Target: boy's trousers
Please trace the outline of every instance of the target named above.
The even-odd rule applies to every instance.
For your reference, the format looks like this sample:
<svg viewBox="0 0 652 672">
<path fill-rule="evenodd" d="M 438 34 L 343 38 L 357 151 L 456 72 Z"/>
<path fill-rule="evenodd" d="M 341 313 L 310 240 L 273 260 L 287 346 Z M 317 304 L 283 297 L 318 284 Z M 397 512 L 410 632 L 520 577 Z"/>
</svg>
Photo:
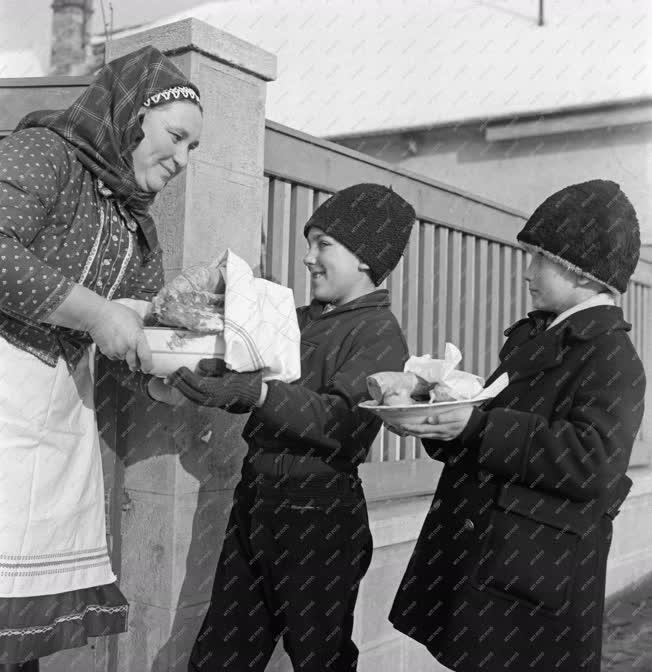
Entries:
<svg viewBox="0 0 652 672">
<path fill-rule="evenodd" d="M 372 543 L 365 501 L 360 481 L 356 475 L 336 474 L 292 479 L 285 477 L 244 477 L 235 489 L 233 505 L 216 573 L 210 606 L 192 652 L 189 672 L 237 671 L 263 672 L 280 637 L 296 672 L 356 672 L 359 651 L 352 640 L 353 615 L 359 584 L 371 561 Z"/>
</svg>

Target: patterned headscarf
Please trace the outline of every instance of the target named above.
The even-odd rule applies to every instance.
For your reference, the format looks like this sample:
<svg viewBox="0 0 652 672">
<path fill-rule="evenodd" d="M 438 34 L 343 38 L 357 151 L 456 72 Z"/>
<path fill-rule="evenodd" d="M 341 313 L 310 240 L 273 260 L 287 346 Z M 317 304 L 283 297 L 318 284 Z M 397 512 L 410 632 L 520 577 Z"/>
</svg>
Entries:
<svg viewBox="0 0 652 672">
<path fill-rule="evenodd" d="M 83 165 L 98 178 L 117 196 L 137 222 L 151 252 L 158 246 L 154 222 L 148 211 L 156 194 L 141 190 L 136 182 L 133 169 L 131 153 L 144 137 L 138 112 L 145 103 L 160 104 L 168 99 L 159 95 L 165 92 L 181 92 L 181 97 L 199 105 L 199 91 L 167 57 L 150 45 L 113 61 L 103 67 L 81 96 L 66 110 L 32 112 L 21 120 L 16 131 L 32 127 L 47 127 L 75 146 L 77 156 Z M 180 95 L 172 95 L 169 100 L 178 100 Z"/>
</svg>

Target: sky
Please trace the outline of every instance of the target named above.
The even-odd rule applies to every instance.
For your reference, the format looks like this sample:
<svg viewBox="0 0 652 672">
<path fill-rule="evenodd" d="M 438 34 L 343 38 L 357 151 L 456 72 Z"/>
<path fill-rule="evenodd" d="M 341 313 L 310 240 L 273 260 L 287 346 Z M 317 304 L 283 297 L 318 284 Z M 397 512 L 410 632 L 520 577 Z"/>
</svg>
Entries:
<svg viewBox="0 0 652 672">
<path fill-rule="evenodd" d="M 164 16 L 188 9 L 199 4 L 202 0 L 143 0 L 139 2 L 132 0 L 95 0 L 95 8 L 93 32 L 98 34 L 103 31 L 102 6 L 108 23 L 110 20 L 112 7 L 113 24 L 115 28 L 121 28 L 127 26 L 136 25 L 155 20 Z M 48 8 L 51 3 L 47 0 Z"/>
</svg>

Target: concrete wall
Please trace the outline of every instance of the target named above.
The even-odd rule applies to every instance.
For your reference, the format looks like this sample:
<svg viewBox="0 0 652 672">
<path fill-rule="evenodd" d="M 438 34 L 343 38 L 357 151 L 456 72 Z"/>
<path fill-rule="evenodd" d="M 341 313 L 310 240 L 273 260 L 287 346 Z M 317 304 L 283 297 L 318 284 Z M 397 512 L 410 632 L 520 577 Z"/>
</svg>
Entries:
<svg viewBox="0 0 652 672">
<path fill-rule="evenodd" d="M 551 193 L 570 184 L 596 178 L 611 179 L 618 182 L 634 204 L 638 214 L 644 242 L 652 243 L 652 122 L 493 142 L 485 141 L 485 129 L 478 126 L 449 127 L 430 131 L 337 140 L 341 144 L 421 174 L 529 213 Z"/>
</svg>

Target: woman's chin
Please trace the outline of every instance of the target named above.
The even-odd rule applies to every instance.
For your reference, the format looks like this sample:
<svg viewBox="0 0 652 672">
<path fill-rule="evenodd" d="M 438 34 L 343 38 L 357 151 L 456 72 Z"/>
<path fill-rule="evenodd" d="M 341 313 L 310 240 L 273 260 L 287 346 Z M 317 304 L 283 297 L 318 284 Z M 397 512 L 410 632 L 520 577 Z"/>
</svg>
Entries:
<svg viewBox="0 0 652 672">
<path fill-rule="evenodd" d="M 154 177 L 146 180 L 135 180 L 140 190 L 147 193 L 157 193 L 161 191 L 167 184 L 167 180 L 161 179 L 163 178 Z"/>
</svg>

